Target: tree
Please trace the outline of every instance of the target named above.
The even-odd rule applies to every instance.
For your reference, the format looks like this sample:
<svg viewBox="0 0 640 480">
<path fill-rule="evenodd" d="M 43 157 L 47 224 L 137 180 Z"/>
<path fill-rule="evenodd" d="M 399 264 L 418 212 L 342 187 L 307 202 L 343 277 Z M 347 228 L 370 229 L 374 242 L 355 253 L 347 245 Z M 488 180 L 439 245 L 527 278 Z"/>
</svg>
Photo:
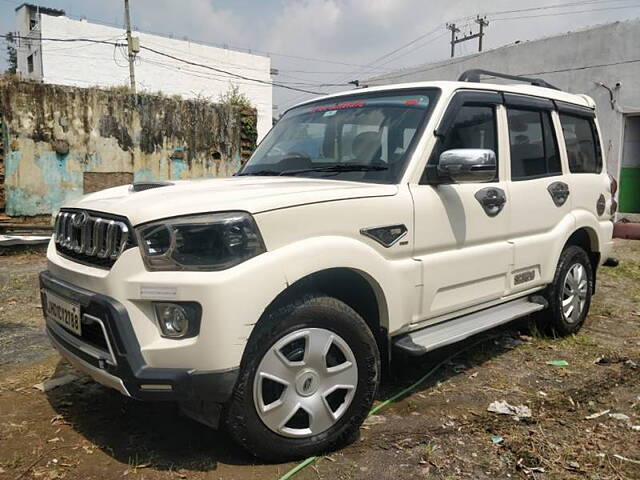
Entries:
<svg viewBox="0 0 640 480">
<path fill-rule="evenodd" d="M 8 32 L 5 37 L 6 41 L 7 56 L 8 66 L 5 73 L 14 74 L 17 72 L 17 56 L 16 43 L 12 32 Z"/>
<path fill-rule="evenodd" d="M 229 89 L 223 94 L 219 94 L 219 103 L 226 105 L 229 105 L 241 107 L 250 107 L 252 106 L 250 101 L 246 95 L 240 91 L 239 86 L 230 83 Z"/>
</svg>

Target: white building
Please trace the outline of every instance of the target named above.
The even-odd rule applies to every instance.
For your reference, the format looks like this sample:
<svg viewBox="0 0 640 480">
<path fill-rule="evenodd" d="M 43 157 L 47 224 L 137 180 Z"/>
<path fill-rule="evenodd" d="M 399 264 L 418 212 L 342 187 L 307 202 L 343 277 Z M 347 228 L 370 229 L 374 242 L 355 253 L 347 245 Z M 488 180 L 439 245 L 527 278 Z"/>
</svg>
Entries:
<svg viewBox="0 0 640 480">
<path fill-rule="evenodd" d="M 640 85 L 638 80 L 640 76 L 640 19 L 601 25 L 561 35 L 509 45 L 484 52 L 392 72 L 365 80 L 361 83 L 372 86 L 396 83 L 436 80 L 456 80 L 462 72 L 471 69 L 481 69 L 510 74 L 539 77 L 566 91 L 587 94 L 595 100 L 609 172 L 619 180 L 619 200 L 621 216 L 640 220 Z"/>
<path fill-rule="evenodd" d="M 86 87 L 108 87 L 129 85 L 129 76 L 126 37 L 123 29 L 65 17 L 65 11 L 23 4 L 16 8 L 16 30 L 19 37 L 17 53 L 17 70 L 22 77 L 47 83 Z M 179 95 L 185 98 L 205 98 L 214 102 L 234 84 L 246 96 L 257 111 L 258 141 L 268 132 L 272 124 L 271 61 L 269 57 L 141 32 L 131 33 L 139 39 L 140 45 L 192 62 L 214 67 L 217 71 L 192 65 L 143 49 L 136 55 L 135 72 L 137 90 L 152 93 L 159 91 L 167 95 Z M 64 42 L 45 39 L 76 39 L 80 38 L 110 42 L 106 44 L 85 42 Z"/>
</svg>

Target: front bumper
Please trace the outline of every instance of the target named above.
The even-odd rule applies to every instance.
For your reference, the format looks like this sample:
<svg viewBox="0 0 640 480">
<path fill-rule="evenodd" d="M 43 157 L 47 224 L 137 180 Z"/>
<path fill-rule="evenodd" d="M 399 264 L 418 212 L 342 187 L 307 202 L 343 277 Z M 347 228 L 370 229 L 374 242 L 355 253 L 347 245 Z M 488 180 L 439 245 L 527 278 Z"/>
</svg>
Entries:
<svg viewBox="0 0 640 480">
<path fill-rule="evenodd" d="M 148 366 L 145 362 L 127 311 L 121 303 L 110 297 L 76 286 L 57 278 L 47 271 L 40 273 L 40 288 L 80 305 L 83 321 L 93 326 L 93 331 L 105 336 L 96 341 L 77 336 L 52 320 L 45 318 L 46 331 L 56 349 L 78 369 L 87 373 L 97 381 L 126 395 L 141 400 L 179 402 L 189 415 L 196 417 L 202 417 L 202 412 L 207 412 L 206 418 L 197 418 L 205 423 L 216 424 L 219 411 L 215 406 L 226 403 L 230 398 L 239 372 L 237 368 L 219 371 L 200 371 L 183 368 L 158 368 Z"/>
</svg>

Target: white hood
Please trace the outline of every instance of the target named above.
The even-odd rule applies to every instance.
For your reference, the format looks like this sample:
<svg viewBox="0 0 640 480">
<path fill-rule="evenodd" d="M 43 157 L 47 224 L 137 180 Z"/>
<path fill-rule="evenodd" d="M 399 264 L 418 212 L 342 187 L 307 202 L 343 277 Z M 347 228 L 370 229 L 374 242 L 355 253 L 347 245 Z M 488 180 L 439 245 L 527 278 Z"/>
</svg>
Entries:
<svg viewBox="0 0 640 480">
<path fill-rule="evenodd" d="M 385 185 L 322 179 L 250 176 L 209 179 L 174 181 L 173 185 L 160 187 L 138 192 L 132 192 L 129 185 L 115 187 L 87 195 L 66 207 L 81 208 L 124 216 L 134 225 L 158 219 L 182 215 L 223 211 L 244 211 L 256 213 L 306 204 L 355 198 L 386 196 L 395 195 L 399 188 L 395 185 Z"/>
</svg>

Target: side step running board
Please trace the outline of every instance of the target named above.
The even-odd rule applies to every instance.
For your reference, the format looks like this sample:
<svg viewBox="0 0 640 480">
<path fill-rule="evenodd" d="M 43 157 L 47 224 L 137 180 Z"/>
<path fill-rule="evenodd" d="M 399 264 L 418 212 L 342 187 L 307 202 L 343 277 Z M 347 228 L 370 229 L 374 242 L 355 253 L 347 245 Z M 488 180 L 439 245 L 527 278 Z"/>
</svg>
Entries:
<svg viewBox="0 0 640 480">
<path fill-rule="evenodd" d="M 533 296 L 529 298 L 522 298 L 449 320 L 406 334 L 400 335 L 393 340 L 394 346 L 412 356 L 418 356 L 446 345 L 458 342 L 478 333 L 546 308 L 547 304 L 545 299 L 539 296 Z"/>
</svg>

